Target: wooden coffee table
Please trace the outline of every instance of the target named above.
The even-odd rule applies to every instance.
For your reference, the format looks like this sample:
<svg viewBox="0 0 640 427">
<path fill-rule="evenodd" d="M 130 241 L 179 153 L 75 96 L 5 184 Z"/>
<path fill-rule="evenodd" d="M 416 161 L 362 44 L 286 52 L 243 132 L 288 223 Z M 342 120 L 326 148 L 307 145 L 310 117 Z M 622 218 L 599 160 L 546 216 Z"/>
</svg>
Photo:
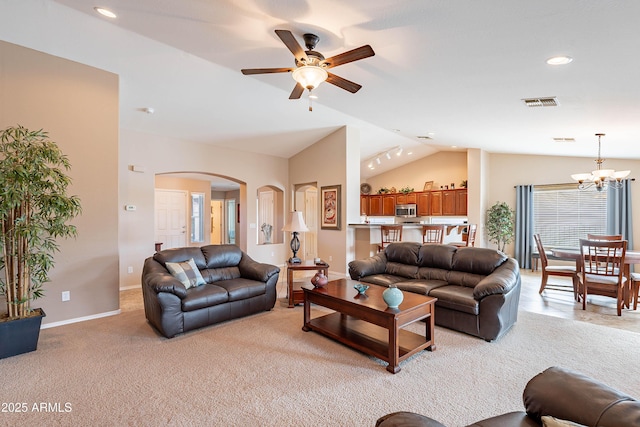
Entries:
<svg viewBox="0 0 640 427">
<path fill-rule="evenodd" d="M 310 285 L 303 287 L 304 297 L 304 331 L 313 330 L 369 355 L 376 357 L 388 363 L 387 370 L 394 374 L 400 371 L 399 363 L 420 351 L 426 349 L 430 351 L 435 350 L 434 337 L 434 304 L 438 299 L 409 292 L 404 292 L 404 300 L 398 309 L 390 309 L 383 300 L 382 293 L 386 287 L 371 284 L 365 295 L 359 295 L 353 286 L 357 281 L 346 279 L 331 280 L 325 288 L 314 288 Z M 426 318 L 426 332 L 424 336 L 402 329 L 409 324 Z M 312 303 L 334 310 L 335 312 L 311 319 L 310 307 Z"/>
</svg>

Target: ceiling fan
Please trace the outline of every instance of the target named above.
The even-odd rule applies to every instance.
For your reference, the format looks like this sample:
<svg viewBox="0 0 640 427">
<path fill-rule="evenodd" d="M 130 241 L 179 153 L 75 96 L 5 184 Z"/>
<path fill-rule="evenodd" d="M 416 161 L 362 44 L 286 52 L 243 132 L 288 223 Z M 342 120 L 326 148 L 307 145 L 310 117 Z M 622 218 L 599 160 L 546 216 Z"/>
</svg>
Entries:
<svg viewBox="0 0 640 427">
<path fill-rule="evenodd" d="M 296 67 L 288 68 L 272 68 L 242 69 L 241 72 L 245 75 L 291 72 L 296 84 L 288 99 L 299 99 L 304 91 L 304 89 L 308 89 L 310 93 L 321 83 L 325 81 L 352 93 L 356 92 L 363 86 L 338 76 L 327 71 L 327 69 L 376 55 L 370 45 L 366 45 L 325 59 L 322 54 L 313 50 L 320 39 L 317 35 L 306 33 L 303 37 L 307 51 L 303 49 L 289 30 L 275 30 L 276 34 L 294 55 Z"/>
</svg>

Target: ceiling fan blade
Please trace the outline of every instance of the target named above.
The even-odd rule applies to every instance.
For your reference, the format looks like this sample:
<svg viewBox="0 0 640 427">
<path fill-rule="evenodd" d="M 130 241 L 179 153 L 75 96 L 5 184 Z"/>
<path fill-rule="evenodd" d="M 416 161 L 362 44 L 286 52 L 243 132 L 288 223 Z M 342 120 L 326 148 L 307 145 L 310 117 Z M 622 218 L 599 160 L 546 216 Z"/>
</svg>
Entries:
<svg viewBox="0 0 640 427">
<path fill-rule="evenodd" d="M 331 57 L 324 60 L 323 63 L 327 65 L 327 68 L 331 68 L 351 62 L 366 58 L 375 55 L 375 53 L 370 45 L 366 45 Z"/>
<path fill-rule="evenodd" d="M 303 93 L 304 91 L 304 87 L 299 83 L 297 83 L 290 95 L 289 99 L 299 99 Z"/>
<path fill-rule="evenodd" d="M 356 93 L 362 86 L 358 84 L 343 78 L 329 72 L 328 75 L 327 82 L 337 86 L 352 93 Z"/>
<path fill-rule="evenodd" d="M 257 69 L 243 69 L 241 70 L 242 74 L 247 75 L 258 74 L 279 73 L 285 72 L 289 72 L 293 71 L 293 68 L 259 68 Z"/>
<path fill-rule="evenodd" d="M 308 58 L 305 51 L 302 47 L 297 41 L 291 32 L 287 30 L 275 30 L 275 32 L 282 41 L 293 54 L 296 59 L 301 62 L 307 62 Z"/>
</svg>

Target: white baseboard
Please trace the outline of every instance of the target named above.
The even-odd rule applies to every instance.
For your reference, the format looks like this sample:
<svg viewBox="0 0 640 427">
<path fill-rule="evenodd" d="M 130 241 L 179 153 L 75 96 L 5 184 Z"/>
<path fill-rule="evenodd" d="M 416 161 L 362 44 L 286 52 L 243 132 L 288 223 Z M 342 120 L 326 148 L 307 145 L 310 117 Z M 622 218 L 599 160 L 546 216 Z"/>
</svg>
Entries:
<svg viewBox="0 0 640 427">
<path fill-rule="evenodd" d="M 122 291 L 135 289 L 139 289 L 141 288 L 141 284 L 136 284 L 138 285 L 133 285 L 121 287 L 120 286 L 119 291 Z"/>
<path fill-rule="evenodd" d="M 118 309 L 113 311 L 87 316 L 65 320 L 63 321 L 49 323 L 41 325 L 41 329 L 45 329 L 71 324 L 100 318 L 107 317 L 120 314 L 122 310 Z"/>
</svg>

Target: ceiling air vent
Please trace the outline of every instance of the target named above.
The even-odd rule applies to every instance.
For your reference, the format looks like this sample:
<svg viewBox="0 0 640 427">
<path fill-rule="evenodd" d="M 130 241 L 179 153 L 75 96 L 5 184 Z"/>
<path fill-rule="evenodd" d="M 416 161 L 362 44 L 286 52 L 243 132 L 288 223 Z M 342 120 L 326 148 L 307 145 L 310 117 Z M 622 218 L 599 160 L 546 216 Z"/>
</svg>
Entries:
<svg viewBox="0 0 640 427">
<path fill-rule="evenodd" d="M 554 137 L 553 140 L 555 142 L 575 142 L 575 138 L 571 137 Z"/>
<path fill-rule="evenodd" d="M 522 99 L 526 106 L 531 107 L 554 107 L 559 105 L 558 101 L 556 97 L 547 97 L 545 98 L 528 98 Z"/>
</svg>

